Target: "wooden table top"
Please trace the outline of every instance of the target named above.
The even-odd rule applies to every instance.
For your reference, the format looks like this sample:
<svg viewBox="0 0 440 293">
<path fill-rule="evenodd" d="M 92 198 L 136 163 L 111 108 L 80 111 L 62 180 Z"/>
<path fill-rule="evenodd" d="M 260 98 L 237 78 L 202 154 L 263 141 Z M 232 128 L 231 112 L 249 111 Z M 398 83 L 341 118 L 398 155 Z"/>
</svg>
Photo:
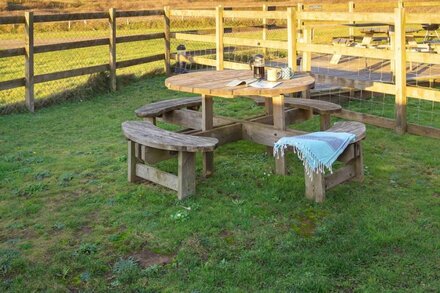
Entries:
<svg viewBox="0 0 440 293">
<path fill-rule="evenodd" d="M 282 83 L 275 88 L 267 89 L 262 89 L 244 85 L 233 87 L 225 86 L 231 81 L 237 79 L 243 80 L 253 78 L 253 74 L 251 70 L 224 70 L 222 71 L 211 71 L 197 72 L 178 75 L 165 79 L 165 85 L 170 89 L 185 92 L 215 96 L 227 97 L 244 96 L 256 96 L 271 97 L 286 94 L 304 91 L 314 85 L 315 79 L 308 74 L 302 74 L 300 77 L 289 80 L 278 80 Z"/>
</svg>

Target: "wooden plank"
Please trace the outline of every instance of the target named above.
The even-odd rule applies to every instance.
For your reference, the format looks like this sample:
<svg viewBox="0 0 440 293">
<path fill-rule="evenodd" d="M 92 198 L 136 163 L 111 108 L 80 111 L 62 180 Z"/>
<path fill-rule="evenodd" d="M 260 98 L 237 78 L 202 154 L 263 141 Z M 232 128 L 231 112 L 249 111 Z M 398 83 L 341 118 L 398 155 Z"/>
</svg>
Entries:
<svg viewBox="0 0 440 293">
<path fill-rule="evenodd" d="M 62 43 L 50 44 L 42 45 L 38 45 L 34 47 L 34 53 L 44 53 L 49 52 L 66 50 L 73 49 L 91 47 L 96 46 L 109 45 L 109 39 L 107 38 L 102 38 L 100 39 L 87 40 L 79 41 L 75 41 Z"/>
<path fill-rule="evenodd" d="M 216 11 L 214 10 L 179 10 L 171 9 L 170 12 L 170 16 L 191 17 L 215 17 L 216 15 Z"/>
<path fill-rule="evenodd" d="M 316 83 L 324 83 L 336 85 L 343 87 L 353 88 L 363 90 L 374 92 L 378 92 L 393 95 L 395 94 L 395 85 L 385 83 L 369 81 L 364 81 L 352 79 L 345 78 L 336 76 L 331 76 L 323 74 L 313 74 L 316 80 Z"/>
<path fill-rule="evenodd" d="M 133 66 L 141 64 L 153 62 L 157 61 L 164 60 L 165 56 L 164 54 L 159 54 L 155 55 L 133 59 L 121 61 L 116 62 L 116 68 L 118 69 Z"/>
<path fill-rule="evenodd" d="M 148 164 L 155 164 L 159 162 L 167 160 L 175 157 L 178 154 L 174 151 L 170 151 L 153 148 L 144 146 L 142 146 L 142 154 L 141 156 L 143 161 Z"/>
<path fill-rule="evenodd" d="M 109 65 L 107 64 L 102 64 L 104 65 L 99 65 L 69 70 L 50 73 L 38 75 L 35 75 L 34 80 L 35 83 L 40 83 L 67 78 L 84 75 L 96 73 L 105 71 L 109 70 Z"/>
<path fill-rule="evenodd" d="M 34 112 L 35 105 L 34 104 L 34 85 L 35 81 L 34 76 L 34 16 L 33 12 L 25 12 L 25 102 L 27 107 L 30 112 Z"/>
<path fill-rule="evenodd" d="M 406 18 L 406 22 L 409 24 L 415 24 L 438 23 L 438 14 L 434 13 L 409 13 Z"/>
<path fill-rule="evenodd" d="M 109 11 L 109 29 L 110 33 L 109 38 L 109 62 L 110 84 L 110 90 L 112 91 L 116 91 L 117 89 L 117 77 L 116 73 L 117 65 L 116 44 L 117 26 L 116 9 L 112 7 Z"/>
<path fill-rule="evenodd" d="M 162 121 L 173 124 L 179 125 L 187 128 L 200 130 L 202 123 L 202 113 L 197 111 L 189 110 L 174 110 L 174 111 L 162 114 Z M 227 118 L 214 116 L 216 117 L 213 118 L 214 126 L 217 126 L 227 124 L 234 123 L 234 121 Z"/>
<path fill-rule="evenodd" d="M 198 96 L 196 97 L 180 98 L 165 100 L 147 104 L 135 110 L 136 115 L 142 118 L 151 117 L 151 118 L 160 116 L 165 113 L 175 110 L 183 108 L 194 107 L 199 107 L 202 103 L 202 99 Z"/>
<path fill-rule="evenodd" d="M 181 200 L 192 194 L 196 192 L 196 179 L 195 168 L 196 168 L 195 164 L 196 160 L 195 153 L 183 152 L 179 152 L 178 155 L 178 199 Z"/>
<path fill-rule="evenodd" d="M 214 128 L 210 130 L 196 132 L 192 133 L 192 135 L 199 136 L 216 138 L 219 141 L 218 146 L 237 141 L 241 140 L 243 135 L 242 126 L 240 123 L 233 123 L 235 124 L 231 124 L 218 127 Z"/>
<path fill-rule="evenodd" d="M 407 61 L 412 62 L 424 63 L 429 64 L 433 64 L 440 65 L 440 54 L 430 53 L 415 52 L 407 51 L 406 54 Z"/>
<path fill-rule="evenodd" d="M 355 3 L 353 1 L 349 1 L 348 4 L 348 11 L 349 13 L 353 13 L 355 10 Z M 349 27 L 349 36 L 352 38 L 354 35 L 354 27 Z M 353 24 L 356 22 L 351 22 L 349 23 Z"/>
<path fill-rule="evenodd" d="M 297 31 L 296 10 L 293 8 L 289 7 L 287 10 L 287 36 L 288 40 L 287 44 L 288 56 L 288 65 L 292 70 L 297 71 Z"/>
<path fill-rule="evenodd" d="M 117 11 L 116 13 L 116 17 L 138 17 L 153 16 L 164 15 L 164 11 L 162 10 L 135 10 L 133 11 Z"/>
<path fill-rule="evenodd" d="M 394 53 L 388 50 L 383 50 L 371 48 L 359 48 L 353 47 L 337 46 L 321 44 L 312 44 L 298 43 L 297 48 L 298 51 L 305 52 L 317 53 L 337 55 L 355 56 L 358 57 L 378 59 L 388 59 L 386 60 L 393 59 Z"/>
<path fill-rule="evenodd" d="M 76 20 L 80 20 L 103 19 L 107 19 L 109 16 L 108 12 L 88 12 L 86 13 L 72 13 L 50 14 L 43 14 L 35 15 L 34 20 L 35 23 L 46 22 L 70 21 Z"/>
<path fill-rule="evenodd" d="M 357 12 L 350 13 L 346 12 L 302 12 L 297 16 L 306 21 L 332 21 L 337 22 L 335 21 L 344 22 L 371 22 L 371 20 L 380 20 L 380 22 L 390 23 L 394 22 L 394 13 L 385 13 Z"/>
<path fill-rule="evenodd" d="M 26 82 L 25 78 L 20 78 L 11 80 L 4 81 L 0 81 L 0 90 L 6 90 L 15 88 L 25 86 Z"/>
<path fill-rule="evenodd" d="M 302 58 L 302 71 L 306 72 L 310 72 L 311 70 L 312 64 L 311 62 L 312 54 L 311 52 L 303 51 Z M 308 27 L 304 27 L 303 30 L 303 42 L 306 46 L 310 46 L 312 42 L 311 36 L 312 36 L 311 32 L 312 28 Z"/>
<path fill-rule="evenodd" d="M 222 6 L 218 6 L 217 8 L 216 6 L 216 69 L 219 70 L 223 70 L 224 68 L 224 46 L 223 42 L 224 34 L 224 10 Z"/>
<path fill-rule="evenodd" d="M 440 137 L 440 129 L 438 128 L 431 127 L 427 126 L 423 126 L 414 124 L 408 124 L 408 127 L 407 132 L 411 134 L 418 135 L 422 136 L 435 138 L 439 139 Z"/>
<path fill-rule="evenodd" d="M 407 126 L 406 107 L 407 103 L 406 82 L 406 38 L 405 23 L 406 17 L 404 8 L 395 8 L 395 43 L 394 47 L 395 59 L 395 83 L 396 87 L 395 102 L 396 106 L 395 110 L 396 124 L 396 132 L 403 135 L 406 131 Z"/>
<path fill-rule="evenodd" d="M 286 16 L 285 12 L 279 11 L 252 11 L 251 13 L 248 11 L 225 11 L 224 13 L 224 17 L 227 18 L 248 19 L 261 19 L 265 18 L 270 19 L 277 19 L 281 20 L 286 18 Z"/>
<path fill-rule="evenodd" d="M 202 114 L 202 123 L 201 127 L 203 131 L 209 130 L 213 128 L 213 96 L 202 95 L 202 104 L 201 108 Z M 214 165 L 214 161 L 213 152 L 204 152 L 203 155 L 203 173 L 204 177 L 210 177 L 213 173 Z"/>
<path fill-rule="evenodd" d="M 164 35 L 163 33 L 164 41 L 164 69 L 167 76 L 171 76 L 171 38 L 170 17 L 170 8 L 171 7 L 168 6 L 164 7 Z"/>
<path fill-rule="evenodd" d="M 385 128 L 392 129 L 395 127 L 395 120 L 393 119 L 386 118 L 373 115 L 351 111 L 342 108 L 341 112 L 336 113 L 332 114 L 333 116 L 345 119 L 350 120 L 356 121 L 373 125 Z"/>
<path fill-rule="evenodd" d="M 177 40 L 198 41 L 199 42 L 216 43 L 216 37 L 213 35 L 201 35 L 182 33 L 171 33 L 171 38 L 173 38 Z"/>
<path fill-rule="evenodd" d="M 268 21 L 267 17 L 263 17 L 262 22 L 263 27 L 262 30 L 262 40 L 264 40 L 264 41 L 268 39 L 267 36 L 268 30 L 267 25 L 268 27 Z M 268 10 L 268 6 L 269 5 L 265 4 L 262 6 L 262 10 L 265 12 L 269 11 Z M 267 54 L 267 48 L 263 48 L 263 55 L 266 56 Z"/>
<path fill-rule="evenodd" d="M 427 88 L 408 86 L 406 88 L 408 98 L 409 97 L 410 97 L 418 99 L 432 101 L 436 102 L 440 102 L 440 91 L 438 90 Z"/>
<path fill-rule="evenodd" d="M 282 130 L 286 129 L 285 117 L 284 104 L 284 95 L 280 95 L 272 98 L 273 108 L 273 110 L 274 128 Z M 275 173 L 281 175 L 286 175 L 287 173 L 286 157 L 284 156 L 280 156 L 275 158 Z"/>
<path fill-rule="evenodd" d="M 173 190 L 178 191 L 178 178 L 176 175 L 164 172 L 153 167 L 138 163 L 136 166 L 136 175 L 141 178 L 163 186 Z"/>
<path fill-rule="evenodd" d="M 324 131 L 330 128 L 331 124 L 330 114 L 321 114 L 320 117 L 320 130 L 323 131 Z"/>
<path fill-rule="evenodd" d="M 157 39 L 161 39 L 165 37 L 165 33 L 149 33 L 147 34 L 139 34 L 135 35 L 123 36 L 116 37 L 116 43 L 122 43 L 131 42 L 144 41 Z"/>
<path fill-rule="evenodd" d="M 313 200 L 318 203 L 320 203 L 324 201 L 325 197 L 325 182 L 324 175 L 322 174 L 313 172 L 309 177 L 305 170 L 304 174 L 305 180 L 305 194 L 308 199 Z"/>
<path fill-rule="evenodd" d="M 18 48 L 4 49 L 0 50 L 0 58 L 12 57 L 17 56 L 21 56 L 26 54 L 26 51 L 24 47 L 22 47 Z"/>
<path fill-rule="evenodd" d="M 129 182 L 133 183 L 137 181 L 136 170 L 136 165 L 137 161 L 136 154 L 136 146 L 137 144 L 132 141 L 128 140 L 128 154 L 127 158 L 128 168 L 128 182 Z"/>
<path fill-rule="evenodd" d="M 246 46 L 263 48 L 267 48 L 278 49 L 287 50 L 288 42 L 284 41 L 266 40 L 252 39 L 244 38 L 228 37 L 224 37 L 224 44 L 227 45 Z"/>
<path fill-rule="evenodd" d="M 332 188 L 336 186 L 353 178 L 356 174 L 354 165 L 353 164 L 349 164 L 343 167 L 342 167 L 336 171 L 335 170 L 333 174 L 325 176 L 325 189 L 327 190 Z"/>
<path fill-rule="evenodd" d="M 0 25 L 13 24 L 24 24 L 25 22 L 25 16 L 0 16 Z"/>
<path fill-rule="evenodd" d="M 242 122 L 243 135 L 243 139 L 251 141 L 259 144 L 268 146 L 273 147 L 274 143 L 278 141 L 281 137 L 288 136 L 292 136 L 305 134 L 306 132 L 291 129 L 283 130 L 277 129 L 271 125 L 265 125 L 260 123 L 248 122 Z"/>
<path fill-rule="evenodd" d="M 141 145 L 163 150 L 173 151 L 196 152 L 206 152 L 214 150 L 218 142 L 215 138 L 200 137 L 164 130 L 148 122 L 142 121 L 127 121 L 122 124 L 122 129 L 125 137 Z"/>
</svg>

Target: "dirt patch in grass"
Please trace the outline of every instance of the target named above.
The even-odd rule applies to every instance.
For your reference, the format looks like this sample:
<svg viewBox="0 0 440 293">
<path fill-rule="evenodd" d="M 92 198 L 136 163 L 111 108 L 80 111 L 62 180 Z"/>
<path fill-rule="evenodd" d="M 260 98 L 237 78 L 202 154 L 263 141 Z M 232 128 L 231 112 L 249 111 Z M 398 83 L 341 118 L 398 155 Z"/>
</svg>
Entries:
<svg viewBox="0 0 440 293">
<path fill-rule="evenodd" d="M 169 263 L 172 261 L 172 257 L 164 255 L 157 254 L 145 248 L 131 256 L 138 262 L 141 267 L 146 268 L 155 265 L 164 265 Z"/>
</svg>

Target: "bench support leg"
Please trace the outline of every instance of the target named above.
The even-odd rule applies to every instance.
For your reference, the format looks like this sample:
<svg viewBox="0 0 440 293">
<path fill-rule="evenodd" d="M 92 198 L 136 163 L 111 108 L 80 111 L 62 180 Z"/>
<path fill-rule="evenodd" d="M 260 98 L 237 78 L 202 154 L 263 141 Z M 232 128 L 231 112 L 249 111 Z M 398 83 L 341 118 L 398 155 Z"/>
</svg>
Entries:
<svg viewBox="0 0 440 293">
<path fill-rule="evenodd" d="M 317 202 L 323 202 L 325 198 L 325 178 L 324 174 L 317 173 L 313 173 L 311 177 L 310 178 L 305 171 L 305 193 L 307 198 L 313 200 Z"/>
<path fill-rule="evenodd" d="M 320 130 L 323 131 L 324 131 L 330 128 L 331 121 L 330 114 L 321 114 L 320 117 Z"/>
<path fill-rule="evenodd" d="M 202 95 L 202 130 L 205 131 L 209 130 L 213 128 L 213 98 L 210 96 Z M 203 173 L 204 177 L 208 177 L 212 176 L 214 168 L 214 152 L 208 152 L 203 154 Z"/>
<path fill-rule="evenodd" d="M 286 130 L 286 124 L 284 108 L 285 99 L 284 95 L 280 95 L 278 96 L 272 97 L 273 107 L 273 113 L 274 127 L 275 129 Z M 286 155 L 281 157 L 279 157 L 275 158 L 275 173 L 279 175 L 287 175 Z"/>
<path fill-rule="evenodd" d="M 196 186 L 195 163 L 195 153 L 183 152 L 179 152 L 178 155 L 178 198 L 179 200 L 183 199 L 191 194 L 195 193 Z"/>
<path fill-rule="evenodd" d="M 156 117 L 145 117 L 144 120 L 145 121 L 152 123 L 154 125 L 156 125 Z"/>
<path fill-rule="evenodd" d="M 359 182 L 363 182 L 364 178 L 364 173 L 363 158 L 363 154 L 361 142 L 358 142 L 354 144 L 355 154 L 354 164 L 355 170 L 355 177 L 352 179 Z"/>
<path fill-rule="evenodd" d="M 136 146 L 137 144 L 132 141 L 128 140 L 128 154 L 127 158 L 128 166 L 128 181 L 132 183 L 136 182 L 138 178 L 136 175 L 136 169 L 137 157 L 136 159 L 137 152 L 136 154 L 137 149 Z"/>
</svg>

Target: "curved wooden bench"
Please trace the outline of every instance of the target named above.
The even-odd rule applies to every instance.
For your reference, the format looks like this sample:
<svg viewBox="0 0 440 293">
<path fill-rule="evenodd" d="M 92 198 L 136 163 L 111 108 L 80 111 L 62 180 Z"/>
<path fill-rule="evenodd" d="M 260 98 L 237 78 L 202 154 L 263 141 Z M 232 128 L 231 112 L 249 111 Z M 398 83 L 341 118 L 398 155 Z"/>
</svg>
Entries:
<svg viewBox="0 0 440 293">
<path fill-rule="evenodd" d="M 180 98 L 161 101 L 148 104 L 136 110 L 135 109 L 135 113 L 138 117 L 143 118 L 150 121 L 154 123 L 156 117 L 159 117 L 166 113 L 170 112 L 174 110 L 185 108 L 198 108 L 202 103 L 201 97 L 190 97 L 188 98 Z"/>
<path fill-rule="evenodd" d="M 205 137 L 193 136 L 169 131 L 161 129 L 149 122 L 135 121 L 129 121 L 122 124 L 122 129 L 125 136 L 128 140 L 128 178 L 129 182 L 135 182 L 142 178 L 155 183 L 177 191 L 178 198 L 182 199 L 195 192 L 195 152 L 212 152 L 218 143 L 218 139 L 209 137 Z M 178 176 L 165 172 L 146 164 L 149 163 L 153 164 L 162 160 L 170 158 L 169 151 L 178 152 Z M 140 148 L 144 154 L 137 153 Z M 149 158 L 149 156 L 155 156 L 160 158 Z M 140 144 L 141 148 L 135 146 Z"/>
<path fill-rule="evenodd" d="M 356 140 L 347 147 L 343 153 L 339 156 L 338 161 L 342 162 L 343 166 L 331 174 L 326 175 L 313 173 L 312 178 L 310 178 L 305 172 L 305 193 L 307 198 L 315 200 L 317 202 L 322 202 L 325 198 L 325 191 L 349 180 L 354 180 L 362 182 L 364 178 L 363 156 L 361 142 L 366 136 L 366 128 L 363 123 L 351 121 L 346 121 L 342 122 L 338 122 L 326 131 L 333 132 L 348 132 L 356 135 Z"/>
<path fill-rule="evenodd" d="M 285 105 L 288 107 L 292 107 L 296 108 L 301 109 L 308 112 L 307 115 L 307 119 L 312 118 L 313 114 L 320 114 L 320 120 L 321 130 L 327 130 L 330 126 L 330 114 L 339 112 L 343 109 L 340 105 L 333 103 L 325 101 L 312 99 L 296 98 L 285 98 Z M 265 105 L 265 100 L 260 98 L 253 98 L 258 105 Z"/>
</svg>

